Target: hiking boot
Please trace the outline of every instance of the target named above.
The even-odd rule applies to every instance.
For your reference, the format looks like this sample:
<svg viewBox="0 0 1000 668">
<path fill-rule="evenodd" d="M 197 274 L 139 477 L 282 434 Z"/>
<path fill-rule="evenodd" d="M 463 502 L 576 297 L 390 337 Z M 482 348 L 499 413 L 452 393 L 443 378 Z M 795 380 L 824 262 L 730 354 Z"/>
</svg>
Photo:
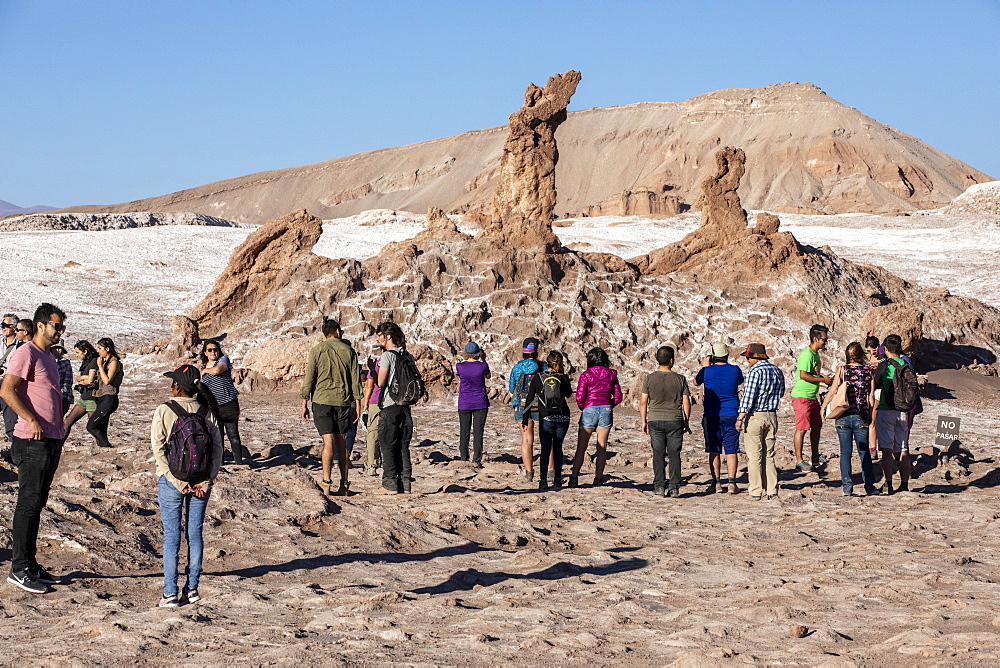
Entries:
<svg viewBox="0 0 1000 668">
<path fill-rule="evenodd" d="M 338 489 L 335 495 L 338 496 L 350 496 L 349 487 L 350 485 L 349 481 L 341 481 Z"/>
<path fill-rule="evenodd" d="M 524 473 L 524 478 L 526 482 L 532 482 L 533 480 L 534 475 L 533 474 L 533 470 L 525 470 Z"/>
<path fill-rule="evenodd" d="M 164 608 L 177 608 L 180 604 L 179 599 L 177 595 L 169 595 L 171 596 L 164 595 L 160 600 L 157 605 L 157 607 Z"/>
<path fill-rule="evenodd" d="M 547 491 L 549 488 L 549 484 L 547 480 L 545 479 L 541 479 L 543 480 L 539 480 L 538 486 L 538 490 L 541 491 Z"/>
<path fill-rule="evenodd" d="M 596 487 L 604 486 L 605 482 L 605 481 L 603 476 L 595 476 L 594 483 L 593 481 L 593 486 Z"/>
<path fill-rule="evenodd" d="M 658 487 L 654 486 L 653 491 L 653 495 L 656 496 L 664 496 L 666 495 L 666 491 L 664 487 Z"/>
<path fill-rule="evenodd" d="M 731 484 L 729 487 L 728 492 L 733 495 L 737 494 L 740 492 L 739 487 L 735 484 Z"/>
<path fill-rule="evenodd" d="M 33 573 L 26 569 L 19 572 L 11 571 L 7 578 L 7 582 L 13 584 L 30 593 L 46 593 L 49 589 L 48 585 L 38 581 L 33 577 Z"/>
<path fill-rule="evenodd" d="M 319 482 L 320 488 L 324 495 L 329 495 L 332 484 L 332 480 L 323 480 Z"/>
<path fill-rule="evenodd" d="M 183 589 L 183 598 L 188 604 L 195 603 L 201 600 L 201 597 L 197 589 L 191 590 Z"/>
<path fill-rule="evenodd" d="M 680 494 L 679 489 L 670 489 L 668 492 L 668 496 L 672 498 L 679 498 Z"/>
<path fill-rule="evenodd" d="M 379 495 L 395 495 L 400 493 L 399 491 L 386 488 L 380 484 L 375 490 L 374 494 Z"/>
<path fill-rule="evenodd" d="M 808 473 L 812 471 L 812 466 L 804 460 L 800 460 L 797 465 L 798 470 L 805 473 Z"/>
<path fill-rule="evenodd" d="M 577 488 L 579 483 L 577 474 L 576 476 L 571 474 L 568 478 L 567 486 L 571 488 Z"/>
<path fill-rule="evenodd" d="M 29 573 L 35 581 L 47 585 L 59 583 L 59 579 L 52 575 L 43 567 L 36 564 L 35 566 L 29 567 L 28 571 Z"/>
<path fill-rule="evenodd" d="M 903 482 L 897 487 L 896 492 L 907 492 L 909 491 L 908 480 L 907 482 Z"/>
<path fill-rule="evenodd" d="M 404 477 L 401 482 L 402 488 L 402 492 L 407 494 L 411 493 L 411 486 L 412 478 Z"/>
<path fill-rule="evenodd" d="M 554 476 L 551 482 L 551 486 L 558 489 L 562 487 L 563 483 L 562 476 Z"/>
</svg>

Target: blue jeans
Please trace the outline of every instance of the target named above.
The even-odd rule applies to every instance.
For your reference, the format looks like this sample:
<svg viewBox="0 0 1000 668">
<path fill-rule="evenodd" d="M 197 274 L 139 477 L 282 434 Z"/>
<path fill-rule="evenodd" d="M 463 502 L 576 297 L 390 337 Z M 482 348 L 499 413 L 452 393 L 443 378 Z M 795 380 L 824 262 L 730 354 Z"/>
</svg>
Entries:
<svg viewBox="0 0 1000 668">
<path fill-rule="evenodd" d="M 164 584 L 163 590 L 165 596 L 177 595 L 178 563 L 182 529 L 186 529 L 188 548 L 188 556 L 186 576 L 186 589 L 190 591 L 198 588 L 202 568 L 203 550 L 202 530 L 209 495 L 199 498 L 191 494 L 184 495 L 162 475 L 158 482 L 158 495 L 164 538 L 163 556 Z"/>
<path fill-rule="evenodd" d="M 853 491 L 852 468 L 852 451 L 856 445 L 861 463 L 863 484 L 867 493 L 871 493 L 875 491 L 874 473 L 869 448 L 869 431 L 868 426 L 859 415 L 849 415 L 836 420 L 836 428 L 840 444 L 840 464 L 843 492 L 847 494 Z"/>
<path fill-rule="evenodd" d="M 550 455 L 554 458 L 553 474 L 556 485 L 561 485 L 561 473 L 563 462 L 563 444 L 569 425 L 568 418 L 564 421 L 553 421 L 544 417 L 539 424 L 540 450 L 539 466 L 541 473 L 541 479 L 545 481 L 545 471 L 548 466 Z"/>
</svg>

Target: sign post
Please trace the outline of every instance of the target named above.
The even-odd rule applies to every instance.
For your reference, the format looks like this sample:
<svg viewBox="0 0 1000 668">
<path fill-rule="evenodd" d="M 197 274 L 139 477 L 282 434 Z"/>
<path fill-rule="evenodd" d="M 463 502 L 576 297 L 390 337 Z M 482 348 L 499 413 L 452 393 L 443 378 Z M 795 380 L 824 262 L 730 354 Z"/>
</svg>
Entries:
<svg viewBox="0 0 1000 668">
<path fill-rule="evenodd" d="M 960 429 L 960 418 L 941 416 L 938 418 L 935 436 L 935 445 L 946 450 L 952 446 L 960 443 L 959 437 Z"/>
</svg>

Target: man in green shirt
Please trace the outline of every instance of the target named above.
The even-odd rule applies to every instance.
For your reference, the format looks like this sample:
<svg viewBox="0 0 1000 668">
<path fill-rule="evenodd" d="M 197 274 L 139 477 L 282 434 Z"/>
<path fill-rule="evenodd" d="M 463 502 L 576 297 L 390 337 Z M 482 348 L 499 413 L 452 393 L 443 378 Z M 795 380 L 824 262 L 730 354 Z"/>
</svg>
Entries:
<svg viewBox="0 0 1000 668">
<path fill-rule="evenodd" d="M 333 454 L 335 447 L 341 476 L 340 485 L 336 495 L 346 496 L 348 492 L 348 472 L 350 467 L 345 436 L 358 420 L 362 412 L 363 391 L 360 380 L 360 369 L 355 351 L 343 340 L 340 324 L 334 319 L 324 318 L 322 329 L 325 340 L 311 349 L 301 389 L 302 404 L 301 415 L 304 422 L 310 419 L 309 402 L 311 398 L 314 423 L 323 441 L 322 461 L 323 479 L 320 484 L 325 494 L 330 492 Z"/>
<path fill-rule="evenodd" d="M 819 445 L 822 423 L 822 417 L 818 395 L 820 383 L 830 385 L 833 381 L 833 377 L 820 375 L 822 367 L 819 352 L 825 349 L 828 341 L 828 327 L 816 323 L 810 330 L 810 343 L 799 356 L 796 367 L 795 383 L 790 393 L 795 416 L 794 453 L 798 469 L 807 473 L 819 464 Z M 811 454 L 811 463 L 807 463 L 803 457 L 804 438 L 807 431 L 810 432 Z"/>
</svg>

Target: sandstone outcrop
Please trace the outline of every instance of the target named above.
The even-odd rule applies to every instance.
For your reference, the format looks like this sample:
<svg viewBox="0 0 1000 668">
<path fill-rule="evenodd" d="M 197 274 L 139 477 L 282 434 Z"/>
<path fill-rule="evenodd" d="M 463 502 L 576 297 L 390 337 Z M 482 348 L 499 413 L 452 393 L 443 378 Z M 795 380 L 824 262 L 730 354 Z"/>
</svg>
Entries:
<svg viewBox="0 0 1000 668">
<path fill-rule="evenodd" d="M 432 240 L 443 241 L 455 241 L 470 240 L 472 237 L 459 231 L 456 224 L 439 207 L 431 207 L 427 213 L 427 228 L 423 231 L 417 234 L 414 238 L 415 243 Z"/>
<path fill-rule="evenodd" d="M 779 217 L 773 214 L 765 212 L 759 212 L 756 217 L 756 223 L 754 231 L 759 234 L 769 235 L 778 232 L 780 225 L 780 221 Z"/>
<path fill-rule="evenodd" d="M 668 217 L 678 215 L 688 207 L 678 196 L 667 191 L 656 191 L 649 189 L 626 190 L 596 204 L 583 208 L 583 215 L 591 217 L 604 216 L 631 216 Z"/>
<path fill-rule="evenodd" d="M 566 108 L 581 79 L 580 72 L 571 71 L 549 77 L 545 89 L 530 83 L 526 91 L 524 106 L 509 117 L 508 133 L 500 163 L 499 179 L 493 199 L 492 218 L 491 225 L 479 233 L 477 238 L 498 240 L 503 243 L 541 245 L 553 248 L 558 246 L 558 240 L 550 229 L 556 200 L 556 167 L 559 155 L 554 133 L 567 117 Z"/>
<path fill-rule="evenodd" d="M 311 255 L 311 250 L 322 233 L 322 221 L 303 209 L 269 221 L 251 234 L 233 253 L 226 268 L 217 280 L 212 290 L 192 311 L 191 316 L 204 330 L 219 331 L 220 325 L 235 315 L 251 311 L 275 289 L 287 282 L 303 258 Z"/>
<path fill-rule="evenodd" d="M 921 310 L 908 306 L 904 303 L 893 303 L 873 308 L 863 315 L 857 326 L 859 338 L 857 340 L 863 343 L 863 339 L 870 331 L 882 341 L 890 334 L 897 334 L 902 338 L 903 352 L 910 357 L 918 354 L 923 335 L 923 326 L 924 314 Z"/>
</svg>

